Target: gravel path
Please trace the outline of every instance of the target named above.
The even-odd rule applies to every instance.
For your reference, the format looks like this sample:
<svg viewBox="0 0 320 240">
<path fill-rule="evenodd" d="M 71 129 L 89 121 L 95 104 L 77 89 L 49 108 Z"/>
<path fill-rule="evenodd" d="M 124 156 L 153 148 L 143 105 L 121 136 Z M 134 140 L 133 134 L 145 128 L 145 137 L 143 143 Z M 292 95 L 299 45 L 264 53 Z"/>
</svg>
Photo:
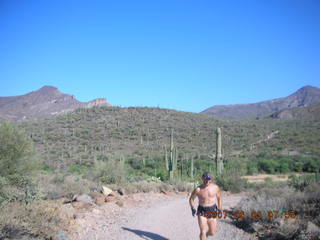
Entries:
<svg viewBox="0 0 320 240">
<path fill-rule="evenodd" d="M 132 207 L 115 208 L 115 204 L 110 211 L 111 204 L 107 210 L 106 206 L 96 207 L 85 213 L 78 219 L 78 228 L 74 239 L 85 240 L 103 240 L 107 239 L 116 240 L 139 240 L 143 239 L 158 240 L 191 240 L 199 239 L 199 230 L 196 216 L 192 217 L 190 208 L 188 204 L 188 198 L 187 194 L 170 196 L 162 194 L 154 194 L 155 196 L 143 200 L 143 197 L 135 202 L 140 204 L 132 204 Z M 218 223 L 218 233 L 213 237 L 208 239 L 255 239 L 250 235 L 245 233 L 231 224 L 232 220 L 227 219 L 220 219 Z M 242 195 L 231 195 L 223 197 L 223 208 L 227 209 L 235 205 L 242 197 Z"/>
</svg>

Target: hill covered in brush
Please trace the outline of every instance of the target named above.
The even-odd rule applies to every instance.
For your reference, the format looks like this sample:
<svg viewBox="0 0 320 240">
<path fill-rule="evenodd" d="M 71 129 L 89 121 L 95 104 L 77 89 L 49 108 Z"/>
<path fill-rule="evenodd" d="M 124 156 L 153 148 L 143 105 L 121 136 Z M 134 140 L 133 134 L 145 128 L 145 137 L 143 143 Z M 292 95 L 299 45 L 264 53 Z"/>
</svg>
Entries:
<svg viewBox="0 0 320 240">
<path fill-rule="evenodd" d="M 293 156 L 303 156 L 320 157 L 319 143 L 320 139 L 320 122 L 318 118 L 308 119 L 295 119 L 289 120 L 273 119 L 242 121 L 222 120 L 206 114 L 197 114 L 157 108 L 141 108 L 95 107 L 75 110 L 74 112 L 45 119 L 20 123 L 33 140 L 42 160 L 46 164 L 55 168 L 64 168 L 74 164 L 90 166 L 95 160 L 113 158 L 133 159 L 138 162 L 142 162 L 146 159 L 155 159 L 162 164 L 164 157 L 164 147 L 170 145 L 170 131 L 174 128 L 174 143 L 178 151 L 178 157 L 181 161 L 192 158 L 196 160 L 210 161 L 215 152 L 215 131 L 218 126 L 222 129 L 222 147 L 225 160 L 236 158 L 248 158 L 263 154 Z"/>
</svg>

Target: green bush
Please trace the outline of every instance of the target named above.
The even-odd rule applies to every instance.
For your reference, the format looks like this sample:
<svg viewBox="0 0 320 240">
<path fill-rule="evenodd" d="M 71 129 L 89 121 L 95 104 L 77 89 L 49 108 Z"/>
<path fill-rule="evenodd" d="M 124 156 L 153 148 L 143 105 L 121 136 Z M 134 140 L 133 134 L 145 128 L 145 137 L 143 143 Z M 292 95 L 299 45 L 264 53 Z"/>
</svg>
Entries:
<svg viewBox="0 0 320 240">
<path fill-rule="evenodd" d="M 246 188 L 248 184 L 246 179 L 241 178 L 240 174 L 239 174 L 235 171 L 226 172 L 220 176 L 216 177 L 216 181 L 215 181 L 219 187 L 226 191 L 230 191 L 236 193 L 242 191 Z"/>
<path fill-rule="evenodd" d="M 258 162 L 258 167 L 259 171 L 268 173 L 272 174 L 276 172 L 279 167 L 279 163 L 277 161 L 273 160 L 265 159 L 263 159 Z"/>
<path fill-rule="evenodd" d="M 101 161 L 97 160 L 94 162 L 94 166 L 91 169 L 87 171 L 87 178 L 100 182 L 108 184 L 120 184 L 126 182 L 126 170 L 123 162 L 116 159 L 110 159 L 106 161 Z"/>
<path fill-rule="evenodd" d="M 0 175 L 8 179 L 12 183 L 17 184 L 20 180 L 24 181 L 20 177 L 30 177 L 33 173 L 38 167 L 37 161 L 36 161 L 34 148 L 31 140 L 27 137 L 25 133 L 18 129 L 15 125 L 9 123 L 5 123 L 0 125 Z"/>
<path fill-rule="evenodd" d="M 12 201 L 24 201 L 28 203 L 37 198 L 38 191 L 37 184 L 33 180 L 34 172 L 38 169 L 39 165 L 35 156 L 35 153 L 32 142 L 26 135 L 25 133 L 18 129 L 15 125 L 8 123 L 4 123 L 0 125 L 0 201 L 0 205 Z"/>
<path fill-rule="evenodd" d="M 315 183 L 319 183 L 320 181 L 320 176 L 319 172 L 314 174 L 300 176 L 292 175 L 289 176 L 289 181 L 288 183 L 289 185 L 297 190 L 303 190 L 310 185 Z"/>
</svg>

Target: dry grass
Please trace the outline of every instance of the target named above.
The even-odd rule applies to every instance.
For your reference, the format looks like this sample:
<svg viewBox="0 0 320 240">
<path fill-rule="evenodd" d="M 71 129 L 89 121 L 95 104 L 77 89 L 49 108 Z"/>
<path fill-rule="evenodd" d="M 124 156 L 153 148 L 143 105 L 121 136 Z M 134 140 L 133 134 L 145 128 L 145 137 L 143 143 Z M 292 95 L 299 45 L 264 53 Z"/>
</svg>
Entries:
<svg viewBox="0 0 320 240">
<path fill-rule="evenodd" d="M 275 182 L 284 182 L 289 180 L 289 176 L 293 174 L 291 173 L 287 173 L 289 174 L 260 174 L 252 176 L 243 176 L 241 177 L 248 180 L 248 183 L 264 183 L 268 178 Z M 310 173 L 294 173 L 294 175 L 298 176 L 307 175 Z"/>
<path fill-rule="evenodd" d="M 45 199 L 56 199 L 64 197 L 70 198 L 76 194 L 89 193 L 92 189 L 96 188 L 96 184 L 86 179 L 84 179 L 79 176 L 75 176 L 71 175 L 67 176 L 61 175 L 57 175 L 53 176 L 49 175 L 42 175 L 39 182 L 42 193 Z"/>
<path fill-rule="evenodd" d="M 184 192 L 189 192 L 193 190 L 193 185 L 189 183 L 183 182 L 178 182 L 173 184 L 154 182 L 141 181 L 139 182 L 129 183 L 123 186 L 126 189 L 127 193 L 134 193 L 145 192 L 143 193 L 152 192 L 158 192 L 162 191 L 171 192 L 175 191 Z"/>
<path fill-rule="evenodd" d="M 9 204 L 0 208 L 0 239 L 37 239 L 41 240 L 46 239 L 55 239 L 59 231 L 62 231 L 63 228 L 67 226 L 69 220 L 68 218 L 67 211 L 61 207 L 61 204 L 56 201 L 38 201 L 28 205 L 22 204 L 17 202 Z"/>
<path fill-rule="evenodd" d="M 234 210 L 243 211 L 245 217 L 237 222 L 237 225 L 248 231 L 256 232 L 262 239 L 293 239 L 299 237 L 302 233 L 306 231 L 307 225 L 310 223 L 320 226 L 320 187 L 317 183 L 306 188 L 304 192 L 296 191 L 288 187 L 263 189 L 255 193 L 251 196 L 241 201 Z M 271 210 L 279 211 L 279 217 L 267 217 Z M 291 210 L 295 211 L 297 217 L 293 218 L 294 214 L 290 217 L 286 217 L 286 211 Z M 261 211 L 261 216 L 257 219 L 252 218 L 252 213 Z M 320 231 L 318 236 L 320 238 Z"/>
</svg>

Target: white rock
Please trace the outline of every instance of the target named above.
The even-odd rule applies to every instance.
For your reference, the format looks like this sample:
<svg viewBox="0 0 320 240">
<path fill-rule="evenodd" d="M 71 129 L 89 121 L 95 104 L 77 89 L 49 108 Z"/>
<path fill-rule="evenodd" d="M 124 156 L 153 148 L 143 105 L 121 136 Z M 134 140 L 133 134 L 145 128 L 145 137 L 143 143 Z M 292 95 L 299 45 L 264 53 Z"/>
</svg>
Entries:
<svg viewBox="0 0 320 240">
<path fill-rule="evenodd" d="M 113 192 L 110 188 L 103 186 L 102 185 L 102 190 L 103 188 L 102 193 L 106 196 L 110 195 L 109 194 Z"/>
</svg>

